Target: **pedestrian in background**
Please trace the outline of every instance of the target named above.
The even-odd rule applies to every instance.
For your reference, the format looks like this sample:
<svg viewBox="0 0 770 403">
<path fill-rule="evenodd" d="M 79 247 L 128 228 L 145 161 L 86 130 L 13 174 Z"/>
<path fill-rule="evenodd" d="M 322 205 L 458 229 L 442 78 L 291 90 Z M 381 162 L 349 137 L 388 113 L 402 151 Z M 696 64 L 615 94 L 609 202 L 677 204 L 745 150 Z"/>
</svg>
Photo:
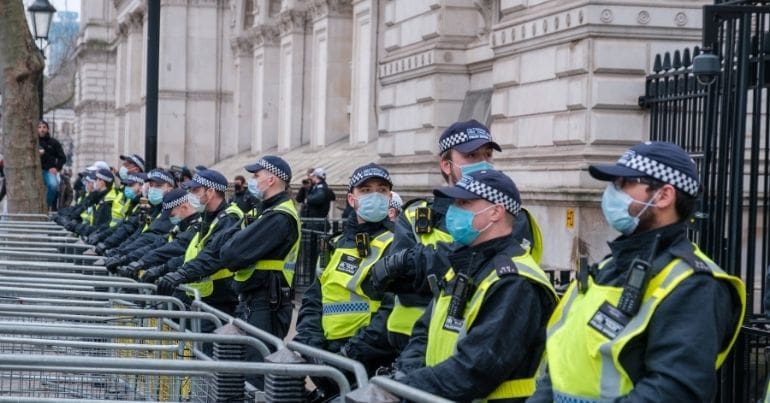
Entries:
<svg viewBox="0 0 770 403">
<path fill-rule="evenodd" d="M 59 182 L 58 175 L 66 161 L 66 156 L 59 141 L 50 136 L 48 123 L 44 120 L 40 120 L 37 127 L 38 133 L 39 154 L 41 159 L 42 173 L 44 182 L 47 189 L 46 200 L 48 209 L 52 211 L 57 211 L 57 199 Z"/>
</svg>

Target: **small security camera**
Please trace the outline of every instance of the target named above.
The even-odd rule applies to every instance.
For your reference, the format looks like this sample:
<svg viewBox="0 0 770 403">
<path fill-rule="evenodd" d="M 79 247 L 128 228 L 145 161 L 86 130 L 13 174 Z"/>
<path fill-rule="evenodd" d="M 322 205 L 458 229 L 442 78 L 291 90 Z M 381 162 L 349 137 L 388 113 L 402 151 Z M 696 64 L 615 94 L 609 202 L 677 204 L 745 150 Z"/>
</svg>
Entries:
<svg viewBox="0 0 770 403">
<path fill-rule="evenodd" d="M 714 83 L 721 71 L 721 65 L 719 57 L 717 55 L 709 53 L 704 53 L 695 57 L 693 60 L 692 70 L 698 82 L 703 85 L 708 86 Z"/>
</svg>

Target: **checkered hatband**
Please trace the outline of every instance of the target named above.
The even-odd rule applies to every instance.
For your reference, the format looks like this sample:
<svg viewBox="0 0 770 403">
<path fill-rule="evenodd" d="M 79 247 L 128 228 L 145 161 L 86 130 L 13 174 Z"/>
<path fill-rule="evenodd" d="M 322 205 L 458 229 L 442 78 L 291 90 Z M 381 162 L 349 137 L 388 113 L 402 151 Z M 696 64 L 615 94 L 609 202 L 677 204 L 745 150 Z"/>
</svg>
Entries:
<svg viewBox="0 0 770 403">
<path fill-rule="evenodd" d="M 220 184 L 206 178 L 196 173 L 191 180 L 207 188 L 210 188 L 218 191 L 225 192 L 227 189 L 227 185 Z"/>
<path fill-rule="evenodd" d="M 289 182 L 290 178 L 288 174 L 271 163 L 264 159 L 260 159 L 256 164 L 262 167 L 269 172 L 285 182 Z"/>
<path fill-rule="evenodd" d="M 440 140 L 439 145 L 440 149 L 440 153 L 443 153 L 448 150 L 459 144 L 466 143 L 469 139 L 468 135 L 464 132 L 459 132 L 453 134 L 442 140 Z"/>
<path fill-rule="evenodd" d="M 376 167 L 370 167 L 354 173 L 350 180 L 349 185 L 349 190 L 353 189 L 357 183 L 361 183 L 369 178 L 381 178 L 385 180 L 389 183 L 393 183 L 387 171 Z"/>
<path fill-rule="evenodd" d="M 104 180 L 106 182 L 113 182 L 113 178 L 102 174 L 98 172 L 95 174 L 96 178 Z"/>
<path fill-rule="evenodd" d="M 697 179 L 691 177 L 676 169 L 657 161 L 641 155 L 629 149 L 618 161 L 617 164 L 639 171 L 661 182 L 669 184 L 682 191 L 692 196 L 697 196 L 699 189 L 699 183 Z"/>
<path fill-rule="evenodd" d="M 175 183 L 174 179 L 170 176 L 161 171 L 151 171 L 148 175 L 148 180 L 156 179 L 159 180 L 166 182 L 173 185 Z"/>
<path fill-rule="evenodd" d="M 456 186 L 466 190 L 492 203 L 503 205 L 506 210 L 515 216 L 518 214 L 521 209 L 520 203 L 515 200 L 510 196 L 486 184 L 476 180 L 469 176 L 463 176 Z"/>
<path fill-rule="evenodd" d="M 178 198 L 167 203 L 165 201 L 162 205 L 163 210 L 169 210 L 179 206 L 188 201 L 188 194 L 186 194 Z"/>
<path fill-rule="evenodd" d="M 144 184 L 145 180 L 141 177 L 129 174 L 127 177 L 127 180 L 135 182 L 135 183 Z"/>
</svg>

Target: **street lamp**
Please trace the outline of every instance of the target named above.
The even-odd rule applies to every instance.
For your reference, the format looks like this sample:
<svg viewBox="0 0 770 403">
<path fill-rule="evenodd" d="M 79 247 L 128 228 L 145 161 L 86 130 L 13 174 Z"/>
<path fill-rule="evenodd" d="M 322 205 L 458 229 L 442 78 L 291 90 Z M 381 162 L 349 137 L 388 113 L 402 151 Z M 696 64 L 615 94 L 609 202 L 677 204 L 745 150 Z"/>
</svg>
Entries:
<svg viewBox="0 0 770 403">
<path fill-rule="evenodd" d="M 33 35 L 35 39 L 39 41 L 39 48 L 44 59 L 43 46 L 43 42 L 48 40 L 48 37 L 53 15 L 57 10 L 46 0 L 35 0 L 35 2 L 28 7 L 27 11 L 31 16 Z M 43 74 L 41 73 L 38 91 L 39 99 L 39 117 L 42 121 L 43 113 Z"/>
</svg>

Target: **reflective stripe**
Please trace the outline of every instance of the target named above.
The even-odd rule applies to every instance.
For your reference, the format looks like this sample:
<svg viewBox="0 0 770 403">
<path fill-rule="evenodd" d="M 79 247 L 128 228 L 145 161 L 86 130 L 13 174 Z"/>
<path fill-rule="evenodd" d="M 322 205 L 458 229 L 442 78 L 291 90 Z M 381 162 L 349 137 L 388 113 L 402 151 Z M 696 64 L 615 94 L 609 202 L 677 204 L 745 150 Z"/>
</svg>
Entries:
<svg viewBox="0 0 770 403">
<path fill-rule="evenodd" d="M 553 391 L 553 402 L 556 403 L 609 403 L 614 401 L 616 399 L 591 399 L 580 397 L 573 396 L 557 391 Z"/>
<path fill-rule="evenodd" d="M 324 304 L 322 310 L 323 314 L 326 315 L 342 314 L 351 313 L 366 313 L 368 314 L 370 310 L 369 305 L 366 301 L 362 301 L 358 302 L 346 302 L 332 303 Z"/>
</svg>

